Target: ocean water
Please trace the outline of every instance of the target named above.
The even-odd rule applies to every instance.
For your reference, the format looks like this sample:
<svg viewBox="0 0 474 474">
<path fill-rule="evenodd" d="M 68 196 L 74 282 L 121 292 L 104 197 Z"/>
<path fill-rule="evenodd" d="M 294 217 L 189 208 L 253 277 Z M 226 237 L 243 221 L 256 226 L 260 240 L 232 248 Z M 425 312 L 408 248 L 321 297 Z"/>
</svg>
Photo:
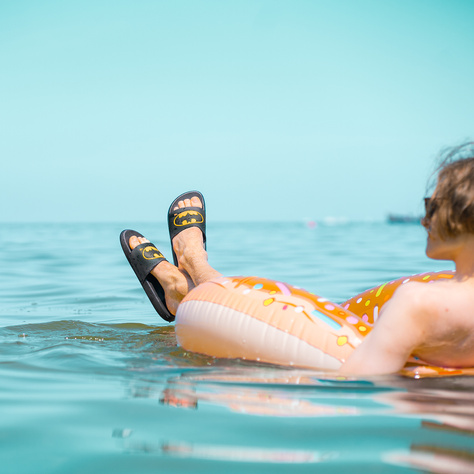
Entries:
<svg viewBox="0 0 474 474">
<path fill-rule="evenodd" d="M 2 473 L 265 473 L 294 472 L 323 473 L 474 472 L 474 381 L 472 377 L 414 380 L 394 375 L 341 381 L 320 372 L 277 367 L 234 360 L 218 360 L 185 352 L 175 344 L 174 327 L 157 317 L 122 253 L 117 237 L 123 228 L 133 228 L 145 234 L 170 258 L 166 226 L 153 223 L 119 223 L 115 224 L 3 224 L 0 228 L 0 464 Z M 209 261 L 224 274 L 265 276 L 300 286 L 338 302 L 381 282 L 414 273 L 454 268 L 447 262 L 430 261 L 424 256 L 425 234 L 421 226 L 378 223 L 338 223 L 310 228 L 302 223 L 276 223 L 208 224 Z"/>
</svg>

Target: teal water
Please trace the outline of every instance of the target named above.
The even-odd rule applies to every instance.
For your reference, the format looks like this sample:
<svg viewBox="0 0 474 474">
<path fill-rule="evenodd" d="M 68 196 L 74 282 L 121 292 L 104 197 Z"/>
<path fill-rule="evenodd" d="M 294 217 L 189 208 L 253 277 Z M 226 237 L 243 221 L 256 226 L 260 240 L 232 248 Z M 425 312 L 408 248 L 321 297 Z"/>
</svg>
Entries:
<svg viewBox="0 0 474 474">
<path fill-rule="evenodd" d="M 176 345 L 173 326 L 162 321 L 154 312 L 122 254 L 117 238 L 122 228 L 133 227 L 148 236 L 170 258 L 166 227 L 150 223 L 124 224 L 4 224 L 0 229 L 0 382 L 0 460 L 2 473 L 233 473 L 326 472 L 331 473 L 474 472 L 474 379 L 470 377 L 416 380 L 393 376 L 337 381 L 320 372 L 287 369 L 237 361 L 218 360 L 185 352 Z M 338 302 L 378 283 L 412 273 L 453 268 L 451 264 L 428 260 L 424 255 L 425 234 L 421 226 L 378 223 L 344 223 L 309 228 L 303 224 L 249 224 L 209 224 L 208 247 L 211 263 L 224 274 L 265 276 L 298 285 Z"/>
</svg>

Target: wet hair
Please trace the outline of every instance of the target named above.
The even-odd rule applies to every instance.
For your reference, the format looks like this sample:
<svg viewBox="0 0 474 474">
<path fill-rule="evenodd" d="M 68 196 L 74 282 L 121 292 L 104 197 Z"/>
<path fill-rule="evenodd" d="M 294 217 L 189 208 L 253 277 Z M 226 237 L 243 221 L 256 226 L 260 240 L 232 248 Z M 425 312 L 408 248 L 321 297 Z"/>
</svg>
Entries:
<svg viewBox="0 0 474 474">
<path fill-rule="evenodd" d="M 424 228 L 430 227 L 432 218 L 436 214 L 435 229 L 442 240 L 453 238 L 466 233 L 474 234 L 474 142 L 469 142 L 460 146 L 445 151 L 441 157 L 441 163 L 437 170 L 437 184 L 432 197 L 425 200 L 426 214 L 422 221 Z"/>
</svg>

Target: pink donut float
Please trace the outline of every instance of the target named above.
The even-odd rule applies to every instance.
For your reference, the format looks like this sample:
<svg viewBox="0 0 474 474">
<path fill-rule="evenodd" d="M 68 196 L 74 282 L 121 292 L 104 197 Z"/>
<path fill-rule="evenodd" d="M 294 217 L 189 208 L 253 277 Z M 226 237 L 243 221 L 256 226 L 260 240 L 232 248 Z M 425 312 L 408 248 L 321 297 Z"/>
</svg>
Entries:
<svg viewBox="0 0 474 474">
<path fill-rule="evenodd" d="M 288 366 L 327 370 L 338 370 L 356 347 L 371 330 L 384 304 L 388 301 L 399 286 L 409 281 L 431 282 L 440 279 L 453 278 L 453 272 L 436 272 L 400 278 L 371 289 L 353 297 L 341 304 L 334 303 L 322 297 L 282 282 L 255 277 L 221 277 L 207 282 L 195 288 L 186 296 L 178 307 L 175 329 L 178 343 L 186 350 L 220 358 L 237 358 Z M 451 375 L 455 373 L 469 373 L 470 369 L 444 369 L 432 367 L 421 367 L 407 365 L 405 374 L 410 376 Z"/>
</svg>

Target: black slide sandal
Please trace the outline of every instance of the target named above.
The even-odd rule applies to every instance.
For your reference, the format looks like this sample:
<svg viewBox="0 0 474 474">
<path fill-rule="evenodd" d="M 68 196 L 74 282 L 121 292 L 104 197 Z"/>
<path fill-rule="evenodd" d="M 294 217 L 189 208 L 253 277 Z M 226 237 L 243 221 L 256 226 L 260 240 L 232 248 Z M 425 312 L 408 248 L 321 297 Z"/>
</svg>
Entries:
<svg viewBox="0 0 474 474">
<path fill-rule="evenodd" d="M 149 274 L 159 263 L 167 260 L 156 247 L 151 243 L 140 244 L 136 248 L 132 250 L 129 245 L 129 240 L 132 236 L 143 237 L 140 233 L 127 229 L 120 233 L 120 242 L 124 253 L 147 295 L 154 308 L 163 319 L 169 322 L 174 321 L 175 316 L 170 313 L 165 303 L 165 297 L 163 288 L 156 278 Z"/>
<path fill-rule="evenodd" d="M 178 266 L 177 258 L 173 249 L 172 240 L 177 234 L 189 227 L 197 227 L 202 231 L 204 246 L 206 249 L 206 218 L 205 203 L 203 195 L 197 191 L 189 191 L 178 196 L 171 204 L 168 211 L 168 225 L 173 255 L 173 259 L 175 266 Z M 195 196 L 198 197 L 201 201 L 203 207 L 187 207 L 174 210 L 172 209 L 177 206 L 179 201 L 190 199 Z"/>
</svg>

